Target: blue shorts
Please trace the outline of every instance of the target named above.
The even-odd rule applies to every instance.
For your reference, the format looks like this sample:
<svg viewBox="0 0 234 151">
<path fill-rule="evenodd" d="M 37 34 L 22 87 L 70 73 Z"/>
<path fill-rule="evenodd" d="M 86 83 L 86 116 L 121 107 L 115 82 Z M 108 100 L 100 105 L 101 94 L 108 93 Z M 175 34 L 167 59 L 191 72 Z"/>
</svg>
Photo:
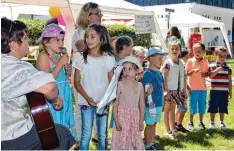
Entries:
<svg viewBox="0 0 234 151">
<path fill-rule="evenodd" d="M 227 91 L 211 90 L 210 93 L 209 103 L 208 112 L 213 113 L 224 113 L 228 114 L 228 91 Z"/>
<path fill-rule="evenodd" d="M 151 116 L 149 112 L 149 108 L 146 107 L 145 110 L 145 123 L 148 125 L 154 125 L 154 124 L 159 122 L 161 118 L 162 111 L 162 107 L 157 107 L 155 108 L 156 112 L 156 115 L 155 116 Z"/>
<path fill-rule="evenodd" d="M 189 100 L 190 104 L 189 102 L 190 108 L 190 114 L 194 114 L 198 113 L 201 114 L 205 114 L 206 106 L 206 101 L 207 91 L 205 90 L 192 90 L 189 94 Z"/>
<path fill-rule="evenodd" d="M 186 112 L 187 110 L 187 106 L 186 101 L 185 103 L 181 105 L 177 105 L 177 110 L 180 110 Z"/>
</svg>

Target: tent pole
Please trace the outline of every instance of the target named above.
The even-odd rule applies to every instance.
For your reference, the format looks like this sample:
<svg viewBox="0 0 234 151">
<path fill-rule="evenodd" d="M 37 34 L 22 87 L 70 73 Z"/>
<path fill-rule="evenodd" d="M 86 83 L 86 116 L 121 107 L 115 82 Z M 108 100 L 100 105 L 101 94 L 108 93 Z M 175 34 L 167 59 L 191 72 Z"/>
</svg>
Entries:
<svg viewBox="0 0 234 151">
<path fill-rule="evenodd" d="M 232 60 L 233 58 L 233 54 L 231 49 L 230 48 L 230 44 L 228 40 L 226 31 L 224 23 L 222 27 L 220 27 L 220 28 L 224 38 L 224 40 L 227 46 L 228 51 L 231 57 Z"/>
<path fill-rule="evenodd" d="M 167 47 L 163 38 L 159 25 L 156 18 L 155 13 L 153 15 L 155 27 L 156 29 L 157 37 L 160 41 L 162 47 L 164 51 L 167 51 Z"/>
<path fill-rule="evenodd" d="M 234 54 L 234 16 L 232 19 L 232 51 Z"/>
</svg>

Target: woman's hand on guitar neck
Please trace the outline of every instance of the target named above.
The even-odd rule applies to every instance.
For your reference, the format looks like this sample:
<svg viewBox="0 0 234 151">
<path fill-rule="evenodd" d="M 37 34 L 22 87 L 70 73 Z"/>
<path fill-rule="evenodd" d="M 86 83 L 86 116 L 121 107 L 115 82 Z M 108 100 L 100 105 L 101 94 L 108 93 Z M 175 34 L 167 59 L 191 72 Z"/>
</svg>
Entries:
<svg viewBox="0 0 234 151">
<path fill-rule="evenodd" d="M 56 101 L 51 104 L 53 105 L 54 109 L 58 110 L 62 108 L 63 106 L 63 100 L 59 95 L 56 100 L 54 100 Z"/>
</svg>

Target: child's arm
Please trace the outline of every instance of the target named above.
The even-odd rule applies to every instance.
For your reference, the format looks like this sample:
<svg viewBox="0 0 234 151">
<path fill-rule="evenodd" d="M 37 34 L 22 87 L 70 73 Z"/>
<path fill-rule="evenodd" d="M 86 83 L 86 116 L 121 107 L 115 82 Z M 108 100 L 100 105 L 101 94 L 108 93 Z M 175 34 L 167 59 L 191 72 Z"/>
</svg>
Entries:
<svg viewBox="0 0 234 151">
<path fill-rule="evenodd" d="M 194 69 L 193 69 L 187 72 L 187 76 L 190 76 L 194 73 L 199 71 L 200 69 L 201 68 L 196 68 Z"/>
<path fill-rule="evenodd" d="M 205 71 L 203 71 L 202 70 L 201 75 L 203 78 L 207 78 L 209 75 L 209 64 L 208 60 L 205 59 L 206 63 L 204 66 L 205 66 Z"/>
<path fill-rule="evenodd" d="M 75 42 L 75 45 L 78 51 L 81 52 L 85 49 L 85 45 L 84 40 L 79 40 Z"/>
<path fill-rule="evenodd" d="M 121 92 L 119 84 L 118 85 L 117 90 L 117 94 L 116 99 L 113 105 L 113 114 L 114 118 L 115 126 L 118 131 L 121 131 L 122 129 L 122 128 L 119 122 L 118 117 L 118 108 L 119 104 L 120 92 Z"/>
<path fill-rule="evenodd" d="M 83 88 L 83 87 L 80 82 L 81 77 L 80 72 L 80 70 L 76 69 L 75 68 L 74 80 L 74 84 L 75 88 L 77 91 L 78 92 L 86 99 L 87 103 L 91 106 L 96 106 L 96 104 L 92 98 L 88 96 L 88 95 Z"/>
<path fill-rule="evenodd" d="M 187 76 L 191 76 L 194 72 L 198 72 L 200 69 L 201 68 L 197 68 L 193 69 L 190 61 L 188 59 L 188 61 L 185 67 L 185 71 Z"/>
<path fill-rule="evenodd" d="M 184 76 L 184 85 L 183 92 L 186 99 L 187 97 L 187 77 L 185 73 Z"/>
<path fill-rule="evenodd" d="M 169 71 L 167 68 L 163 68 L 162 73 L 164 80 L 163 85 L 164 91 L 168 92 L 167 93 L 166 98 L 167 96 L 167 100 L 170 95 L 169 93 L 168 86 L 167 79 Z"/>
<path fill-rule="evenodd" d="M 221 67 L 219 67 L 214 70 L 209 72 L 209 78 L 214 78 L 217 74 L 218 72 L 223 70 L 223 68 Z"/>
<path fill-rule="evenodd" d="M 232 75 L 230 73 L 229 78 L 229 99 L 233 98 L 232 97 Z"/>
<path fill-rule="evenodd" d="M 108 79 L 110 83 L 113 76 L 114 73 L 112 69 L 109 73 L 108 71 Z"/>
<path fill-rule="evenodd" d="M 143 125 L 144 119 L 145 108 L 144 93 L 144 89 L 142 85 L 141 86 L 140 97 L 139 104 L 140 118 L 140 122 L 139 120 L 140 124 L 140 131 L 143 131 L 144 127 L 144 123 Z"/>
<path fill-rule="evenodd" d="M 188 50 L 190 50 L 191 52 L 192 48 L 192 35 L 190 35 L 188 39 Z"/>
<path fill-rule="evenodd" d="M 61 68 L 67 63 L 68 63 L 69 57 L 68 59 L 68 55 L 63 55 L 57 63 L 53 71 L 51 72 L 50 72 L 50 68 L 49 57 L 48 55 L 44 53 L 40 53 L 37 60 L 37 66 L 40 71 L 44 71 L 44 72 L 51 73 L 52 74 L 55 79 L 56 79 L 58 75 Z"/>
<path fill-rule="evenodd" d="M 146 97 L 152 94 L 153 90 L 152 83 L 151 85 L 150 83 L 148 88 L 144 93 L 144 97 Z"/>
<path fill-rule="evenodd" d="M 112 56 L 108 56 L 107 58 L 107 62 L 108 74 L 108 79 L 110 83 L 111 81 L 111 80 L 114 74 L 115 60 L 116 59 Z"/>
<path fill-rule="evenodd" d="M 151 94 L 153 90 L 152 83 L 152 74 L 148 72 L 146 72 L 143 74 L 142 81 L 141 82 L 143 86 L 148 85 L 149 85 L 149 86 L 147 90 L 145 90 L 144 95 L 146 97 Z"/>
</svg>

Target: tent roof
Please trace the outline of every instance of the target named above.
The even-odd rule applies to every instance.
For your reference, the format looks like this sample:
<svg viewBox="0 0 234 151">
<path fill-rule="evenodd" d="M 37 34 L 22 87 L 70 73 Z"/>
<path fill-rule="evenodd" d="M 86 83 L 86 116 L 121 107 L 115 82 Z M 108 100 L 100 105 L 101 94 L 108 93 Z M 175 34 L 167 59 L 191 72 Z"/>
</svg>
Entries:
<svg viewBox="0 0 234 151">
<path fill-rule="evenodd" d="M 123 0 L 116 0 L 112 1 L 108 0 L 1 0 L 2 3 L 11 3 L 29 5 L 49 6 L 55 6 L 60 8 L 65 7 L 70 7 L 74 13 L 74 11 L 80 12 L 79 11 L 80 9 L 83 5 L 84 4 L 88 2 L 94 2 L 98 4 L 103 12 L 106 12 L 110 14 L 114 14 L 123 15 L 123 16 L 127 14 L 133 16 L 138 14 L 139 15 L 151 15 L 155 14 L 152 12 L 154 11 L 146 10 L 146 8 L 133 4 Z"/>
<path fill-rule="evenodd" d="M 73 18 L 73 22 L 77 17 L 78 13 L 83 5 L 85 3 L 89 2 L 93 2 L 98 3 L 100 7 L 103 13 L 103 14 L 107 14 L 118 17 L 119 18 L 122 16 L 128 16 L 134 18 L 136 14 L 137 15 L 154 15 L 154 12 L 142 7 L 132 4 L 123 0 L 73 0 L 1 0 L 2 3 L 11 3 L 29 5 L 50 6 L 55 6 L 59 8 L 61 12 L 68 12 L 66 13 L 70 15 L 70 9 L 72 12 Z M 166 46 L 161 34 L 161 32 L 158 26 L 157 20 L 155 18 L 154 23 L 155 21 L 157 34 L 160 40 L 161 44 L 164 49 L 166 49 Z M 69 22 L 69 24 L 74 26 L 74 22 L 72 23 Z M 70 18 L 69 16 L 63 16 L 65 19 L 69 17 Z M 108 17 L 111 18 L 116 18 L 114 17 Z"/>
<path fill-rule="evenodd" d="M 192 28 L 196 27 L 207 28 L 222 27 L 225 25 L 221 22 L 218 22 L 201 16 L 193 13 L 171 13 L 170 21 L 170 25 L 172 26 L 187 27 Z M 158 19 L 159 23 L 160 24 L 162 20 Z M 165 17 L 164 19 L 164 25 L 166 22 Z"/>
<path fill-rule="evenodd" d="M 110 0 L 89 0 L 88 2 L 94 2 L 99 4 L 99 5 L 103 7 L 106 6 L 113 8 L 121 8 L 135 10 L 133 9 L 138 10 L 140 10 L 144 8 L 137 5 L 133 4 L 123 0 L 119 0 L 111 1 L 111 2 L 110 4 Z M 83 5 L 83 4 L 87 3 L 87 1 L 88 0 L 69 0 L 69 3 L 74 4 L 79 4 Z"/>
<path fill-rule="evenodd" d="M 223 23 L 212 20 L 201 16 L 193 13 L 172 13 L 171 16 L 171 25 L 176 25 L 182 27 L 201 27 L 205 28 L 214 27 L 222 27 L 223 25 Z"/>
</svg>

